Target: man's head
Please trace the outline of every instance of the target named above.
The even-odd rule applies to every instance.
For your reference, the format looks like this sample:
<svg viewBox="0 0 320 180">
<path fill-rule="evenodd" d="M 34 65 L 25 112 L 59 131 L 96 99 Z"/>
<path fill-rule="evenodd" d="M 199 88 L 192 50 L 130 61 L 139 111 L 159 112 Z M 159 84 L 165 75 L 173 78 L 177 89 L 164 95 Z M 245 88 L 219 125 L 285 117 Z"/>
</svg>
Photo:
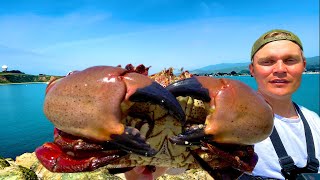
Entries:
<svg viewBox="0 0 320 180">
<path fill-rule="evenodd" d="M 301 42 L 298 36 L 297 36 L 293 33 L 289 31 L 285 30 L 277 29 L 273 29 L 275 30 L 271 30 L 265 33 L 256 40 L 252 48 L 251 53 L 251 61 L 253 61 L 253 58 L 257 51 L 259 51 L 262 47 L 268 43 L 275 41 L 283 40 L 287 40 L 291 41 L 295 43 L 303 50 L 303 47 Z"/>
<path fill-rule="evenodd" d="M 303 50 L 302 44 L 300 40 L 296 35 L 291 32 L 284 30 L 271 30 L 259 37 L 257 41 L 253 44 L 251 55 L 252 61 L 249 67 L 251 75 L 255 78 L 258 85 L 258 90 L 267 97 L 278 98 L 291 98 L 291 95 L 297 90 L 300 85 L 302 74 L 306 66 L 306 62 L 303 53 L 302 48 Z"/>
</svg>

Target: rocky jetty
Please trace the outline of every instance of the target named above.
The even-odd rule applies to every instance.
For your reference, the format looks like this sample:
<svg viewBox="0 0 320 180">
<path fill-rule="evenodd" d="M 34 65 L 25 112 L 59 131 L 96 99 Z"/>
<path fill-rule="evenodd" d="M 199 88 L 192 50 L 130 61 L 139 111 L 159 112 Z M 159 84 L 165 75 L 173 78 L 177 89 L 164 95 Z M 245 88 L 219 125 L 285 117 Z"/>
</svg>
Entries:
<svg viewBox="0 0 320 180">
<path fill-rule="evenodd" d="M 53 173 L 49 171 L 39 162 L 34 153 L 25 153 L 20 156 L 16 157 L 15 161 L 10 158 L 0 158 L 0 180 L 13 180 L 17 179 L 22 180 L 35 180 L 39 179 L 44 180 L 66 180 L 75 179 L 80 180 L 95 179 L 99 180 L 99 179 L 121 180 L 125 179 L 123 174 L 119 174 L 115 175 L 109 174 L 108 170 L 103 167 L 91 172 L 73 173 Z M 170 175 L 166 174 L 156 179 L 158 180 L 182 180 L 186 179 L 193 180 L 213 180 L 205 171 L 198 169 L 193 169 L 187 171 L 184 173 L 177 175 Z"/>
</svg>

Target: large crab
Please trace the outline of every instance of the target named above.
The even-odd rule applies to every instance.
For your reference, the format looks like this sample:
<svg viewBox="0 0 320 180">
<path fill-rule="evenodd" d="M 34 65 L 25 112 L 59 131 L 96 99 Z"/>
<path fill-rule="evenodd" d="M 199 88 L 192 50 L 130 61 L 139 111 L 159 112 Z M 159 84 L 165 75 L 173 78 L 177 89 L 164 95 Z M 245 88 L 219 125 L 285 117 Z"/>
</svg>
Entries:
<svg viewBox="0 0 320 180">
<path fill-rule="evenodd" d="M 273 124 L 273 114 L 270 107 L 261 96 L 244 84 L 234 80 L 218 79 L 207 77 L 192 77 L 174 83 L 165 88 L 149 78 L 148 76 L 137 73 L 131 68 L 123 69 L 119 67 L 97 66 L 70 74 L 64 78 L 52 82 L 47 86 L 44 110 L 46 116 L 55 126 L 54 143 L 47 143 L 36 149 L 36 154 L 41 163 L 49 170 L 55 172 L 69 172 L 90 171 L 102 166 L 108 166 L 111 172 L 116 173 L 129 170 L 136 166 L 146 166 L 153 167 L 158 166 L 174 168 L 203 168 L 217 179 L 220 175 L 240 172 L 237 176 L 244 171 L 252 171 L 257 159 L 252 145 L 268 137 L 271 132 Z"/>
</svg>

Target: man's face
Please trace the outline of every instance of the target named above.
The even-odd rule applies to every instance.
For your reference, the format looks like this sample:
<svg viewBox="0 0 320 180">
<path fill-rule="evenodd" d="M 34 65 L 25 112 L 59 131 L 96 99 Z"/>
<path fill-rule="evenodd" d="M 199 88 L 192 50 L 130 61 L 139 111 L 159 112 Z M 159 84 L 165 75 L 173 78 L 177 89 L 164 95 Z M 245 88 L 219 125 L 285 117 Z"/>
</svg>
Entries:
<svg viewBox="0 0 320 180">
<path fill-rule="evenodd" d="M 298 88 L 300 86 L 302 75 L 306 66 L 306 62 L 302 55 L 302 51 L 298 45 L 290 41 L 286 40 L 281 40 L 272 42 L 271 42 L 262 47 L 253 57 L 253 63 L 249 66 L 250 70 L 252 76 L 254 76 L 257 82 L 259 92 L 270 97 L 279 99 L 291 97 L 291 96 Z"/>
</svg>

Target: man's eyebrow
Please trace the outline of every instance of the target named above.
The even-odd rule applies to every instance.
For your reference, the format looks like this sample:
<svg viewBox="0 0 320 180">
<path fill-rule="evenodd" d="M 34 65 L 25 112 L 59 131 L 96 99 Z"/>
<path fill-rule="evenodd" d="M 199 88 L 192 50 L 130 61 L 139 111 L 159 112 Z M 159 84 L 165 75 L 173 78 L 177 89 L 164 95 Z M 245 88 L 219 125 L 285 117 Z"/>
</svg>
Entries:
<svg viewBox="0 0 320 180">
<path fill-rule="evenodd" d="M 300 55 L 299 54 L 295 55 L 294 53 L 294 55 L 290 54 L 291 55 L 284 56 L 283 59 L 287 59 L 291 58 L 296 59 L 300 59 Z M 273 59 L 273 56 L 265 56 L 267 57 L 263 57 L 256 59 L 259 61 L 261 61 Z"/>
<path fill-rule="evenodd" d="M 264 57 L 258 58 L 258 61 L 262 61 L 271 59 L 273 57 L 269 56 Z"/>
<path fill-rule="evenodd" d="M 300 59 L 300 55 L 288 55 L 287 57 L 286 55 L 286 59 L 292 58 L 296 59 Z"/>
</svg>

